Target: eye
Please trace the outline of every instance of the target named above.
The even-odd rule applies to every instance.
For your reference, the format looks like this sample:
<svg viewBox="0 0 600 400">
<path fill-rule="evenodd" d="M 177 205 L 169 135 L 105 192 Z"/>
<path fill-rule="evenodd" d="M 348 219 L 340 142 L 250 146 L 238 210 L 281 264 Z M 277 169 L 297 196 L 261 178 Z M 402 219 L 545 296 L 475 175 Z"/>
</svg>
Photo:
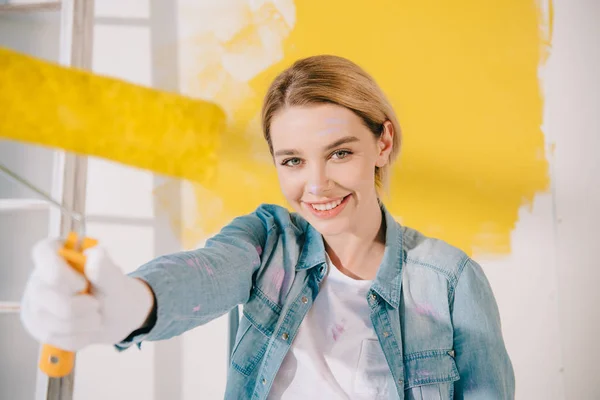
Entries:
<svg viewBox="0 0 600 400">
<path fill-rule="evenodd" d="M 337 159 L 343 159 L 352 154 L 352 152 L 347 150 L 338 150 L 333 153 L 332 154 L 331 156 Z"/>
<path fill-rule="evenodd" d="M 299 158 L 295 157 L 296 158 L 291 158 L 283 160 L 281 164 L 281 165 L 289 167 L 295 167 L 300 165 L 302 161 Z"/>
</svg>

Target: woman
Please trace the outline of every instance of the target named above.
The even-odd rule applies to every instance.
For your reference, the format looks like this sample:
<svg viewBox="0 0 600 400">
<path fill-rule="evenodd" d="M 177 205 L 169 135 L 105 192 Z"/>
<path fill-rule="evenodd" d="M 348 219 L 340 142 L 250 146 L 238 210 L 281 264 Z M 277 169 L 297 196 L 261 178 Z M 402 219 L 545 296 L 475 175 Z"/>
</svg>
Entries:
<svg viewBox="0 0 600 400">
<path fill-rule="evenodd" d="M 101 249 L 88 250 L 87 274 L 94 287 L 93 295 L 76 295 L 86 283 L 55 254 L 60 242 L 50 240 L 38 244 L 34 251 L 35 269 L 24 295 L 22 321 L 31 334 L 39 340 L 73 351 L 92 343 L 111 343 L 122 349 L 146 341 L 166 339 L 201 325 L 243 303 L 244 309 L 230 363 L 226 399 L 399 399 L 511 399 L 514 395 L 514 373 L 502 339 L 498 308 L 482 269 L 462 251 L 396 223 L 378 197 L 385 186 L 390 168 L 400 149 L 400 130 L 394 111 L 373 79 L 351 61 L 335 56 L 317 56 L 298 61 L 275 79 L 268 91 L 263 108 L 263 130 L 276 167 L 282 192 L 295 213 L 274 205 L 261 205 L 254 213 L 237 218 L 206 242 L 205 248 L 159 257 L 126 277 Z"/>
</svg>

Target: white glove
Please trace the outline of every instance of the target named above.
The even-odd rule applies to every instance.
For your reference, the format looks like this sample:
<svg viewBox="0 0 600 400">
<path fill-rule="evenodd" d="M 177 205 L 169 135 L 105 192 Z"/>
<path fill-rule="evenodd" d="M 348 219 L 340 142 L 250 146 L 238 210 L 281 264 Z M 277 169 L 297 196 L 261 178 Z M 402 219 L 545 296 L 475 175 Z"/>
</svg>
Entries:
<svg viewBox="0 0 600 400">
<path fill-rule="evenodd" d="M 22 301 L 21 321 L 28 332 L 39 342 L 53 345 L 64 350 L 76 351 L 90 344 L 117 344 L 143 325 L 152 310 L 154 300 L 151 289 L 143 281 L 126 276 L 110 259 L 103 248 L 95 247 L 84 251 L 87 258 L 85 273 L 92 286 L 90 294 L 78 294 L 86 288 L 86 282 L 83 276 L 70 267 L 57 252 L 62 245 L 59 240 L 48 239 L 37 243 L 33 250 L 34 269 L 26 286 Z"/>
</svg>

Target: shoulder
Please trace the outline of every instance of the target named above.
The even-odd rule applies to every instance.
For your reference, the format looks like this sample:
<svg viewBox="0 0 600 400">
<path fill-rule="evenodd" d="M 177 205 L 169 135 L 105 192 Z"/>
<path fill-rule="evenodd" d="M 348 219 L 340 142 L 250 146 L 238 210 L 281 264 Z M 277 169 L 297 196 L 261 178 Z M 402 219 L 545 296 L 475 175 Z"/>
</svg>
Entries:
<svg viewBox="0 0 600 400">
<path fill-rule="evenodd" d="M 436 272 L 446 277 L 452 286 L 456 285 L 463 269 L 470 259 L 468 255 L 462 250 L 440 239 L 429 237 L 414 229 L 402 226 L 403 248 L 407 267 L 422 268 L 428 269 Z"/>
<path fill-rule="evenodd" d="M 281 206 L 273 204 L 261 204 L 253 212 L 234 218 L 220 233 L 225 233 L 233 231 L 241 230 L 254 233 L 263 232 L 269 236 L 276 235 L 276 236 L 283 235 L 302 236 L 309 225 L 302 217 Z"/>
<path fill-rule="evenodd" d="M 296 213 L 290 211 L 284 207 L 274 204 L 262 203 L 252 214 L 265 222 L 266 226 L 270 229 L 276 229 L 281 230 L 290 229 L 296 229 L 303 231 L 306 229 L 308 222 Z"/>
</svg>

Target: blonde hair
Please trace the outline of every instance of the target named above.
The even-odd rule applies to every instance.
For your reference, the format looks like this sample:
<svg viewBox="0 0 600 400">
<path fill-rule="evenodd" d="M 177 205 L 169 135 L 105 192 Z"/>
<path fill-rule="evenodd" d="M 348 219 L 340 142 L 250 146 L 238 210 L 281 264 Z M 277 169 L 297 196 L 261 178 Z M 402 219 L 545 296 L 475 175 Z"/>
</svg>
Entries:
<svg viewBox="0 0 600 400">
<path fill-rule="evenodd" d="M 381 168 L 375 167 L 375 184 L 378 189 L 386 188 L 388 183 L 391 165 L 399 153 L 401 142 L 401 130 L 395 113 L 391 105 L 373 78 L 356 64 L 344 58 L 330 55 L 319 55 L 298 60 L 291 66 L 278 75 L 272 83 L 264 99 L 262 111 L 262 123 L 264 136 L 273 155 L 273 151 L 270 130 L 271 121 L 276 113 L 285 107 L 298 106 L 305 106 L 313 104 L 330 103 L 344 107 L 354 112 L 377 139 L 383 133 L 385 121 L 390 121 L 394 127 L 393 146 L 387 165 Z"/>
</svg>

